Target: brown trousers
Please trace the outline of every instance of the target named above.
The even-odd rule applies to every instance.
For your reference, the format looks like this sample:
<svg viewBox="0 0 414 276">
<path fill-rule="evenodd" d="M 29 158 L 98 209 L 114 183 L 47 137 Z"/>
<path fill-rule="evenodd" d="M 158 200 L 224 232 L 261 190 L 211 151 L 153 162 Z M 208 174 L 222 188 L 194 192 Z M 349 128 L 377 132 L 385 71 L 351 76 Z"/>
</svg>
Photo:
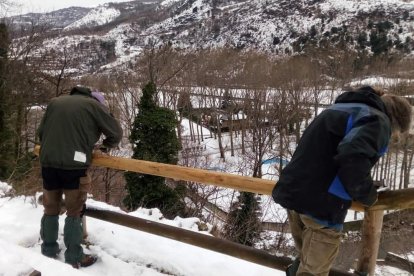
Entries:
<svg viewBox="0 0 414 276">
<path fill-rule="evenodd" d="M 74 217 L 80 217 L 83 206 L 87 199 L 87 194 L 90 190 L 91 186 L 91 179 L 89 175 L 80 178 L 80 182 L 79 189 L 61 189 L 49 190 L 43 189 L 43 198 L 44 214 L 52 216 L 62 214 L 62 194 L 66 195 L 65 196 L 65 206 L 67 211 L 67 216 Z"/>
<path fill-rule="evenodd" d="M 319 224 L 308 216 L 296 212 L 292 210 L 287 210 L 292 236 L 295 242 L 295 246 L 300 258 L 300 264 L 296 275 L 299 276 L 312 275 L 323 276 L 327 276 L 338 253 L 342 235 L 342 233 Z"/>
</svg>

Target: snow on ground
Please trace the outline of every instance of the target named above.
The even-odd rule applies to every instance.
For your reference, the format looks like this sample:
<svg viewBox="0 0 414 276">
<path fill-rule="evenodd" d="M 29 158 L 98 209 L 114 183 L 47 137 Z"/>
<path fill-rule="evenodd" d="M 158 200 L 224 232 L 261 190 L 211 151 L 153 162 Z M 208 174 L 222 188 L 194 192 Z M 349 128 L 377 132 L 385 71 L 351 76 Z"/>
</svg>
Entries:
<svg viewBox="0 0 414 276">
<path fill-rule="evenodd" d="M 382 87 L 386 88 L 389 87 L 397 85 L 398 84 L 405 83 L 409 84 L 413 81 L 409 79 L 393 78 L 386 78 L 378 76 L 372 76 L 374 77 L 369 77 L 358 80 L 355 80 L 349 84 L 354 87 L 355 87 L 367 85 Z"/>
<path fill-rule="evenodd" d="M 159 4 L 163 7 L 169 7 L 180 1 L 181 0 L 165 0 L 163 1 Z"/>
<path fill-rule="evenodd" d="M 95 254 L 99 257 L 98 262 L 90 267 L 76 270 L 63 262 L 64 251 L 63 236 L 64 215 L 60 217 L 59 234 L 58 242 L 62 250 L 57 261 L 40 255 L 40 222 L 43 210 L 42 206 L 37 205 L 34 197 L 0 197 L 0 275 L 4 276 L 27 275 L 32 268 L 41 272 L 43 276 L 53 275 L 68 276 L 76 275 L 123 276 L 134 276 L 183 275 L 194 276 L 230 275 L 269 276 L 285 275 L 285 273 L 225 255 L 125 227 L 91 218 L 87 218 L 88 239 L 92 244 L 85 252 Z M 168 220 L 164 219 L 157 209 L 140 209 L 129 214 L 131 215 L 195 231 L 198 218 Z M 110 206 L 104 203 L 88 199 L 87 206 L 121 212 L 117 207 Z M 0 182 L 0 191 L 10 190 L 10 186 Z"/>
</svg>

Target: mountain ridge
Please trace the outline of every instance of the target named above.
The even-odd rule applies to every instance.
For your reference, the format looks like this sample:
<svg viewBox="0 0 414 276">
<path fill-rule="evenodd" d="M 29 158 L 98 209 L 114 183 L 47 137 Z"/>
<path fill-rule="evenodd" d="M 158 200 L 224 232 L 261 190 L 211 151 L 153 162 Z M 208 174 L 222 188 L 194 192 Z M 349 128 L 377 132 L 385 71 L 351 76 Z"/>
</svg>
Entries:
<svg viewBox="0 0 414 276">
<path fill-rule="evenodd" d="M 414 46 L 414 1 L 390 0 L 369 1 L 305 0 L 300 1 L 274 0 L 237 1 L 221 0 L 175 0 L 153 1 L 135 1 L 103 4 L 95 8 L 69 8 L 45 14 L 28 14 L 19 18 L 38 18 L 40 22 L 48 23 L 51 30 L 59 31 L 50 38 L 45 40 L 44 45 L 45 50 L 52 48 L 57 51 L 53 41 L 64 38 L 78 45 L 87 43 L 89 38 L 111 47 L 111 58 L 93 63 L 98 64 L 89 72 L 111 67 L 111 63 L 116 62 L 115 66 L 139 54 L 150 41 L 160 44 L 167 42 L 176 48 L 191 50 L 227 47 L 242 50 L 255 50 L 278 56 L 300 54 L 311 48 L 339 47 L 362 52 L 367 55 L 396 54 L 412 57 Z M 50 18 L 61 18 L 57 24 Z M 18 19 L 12 16 L 11 21 Z"/>
</svg>

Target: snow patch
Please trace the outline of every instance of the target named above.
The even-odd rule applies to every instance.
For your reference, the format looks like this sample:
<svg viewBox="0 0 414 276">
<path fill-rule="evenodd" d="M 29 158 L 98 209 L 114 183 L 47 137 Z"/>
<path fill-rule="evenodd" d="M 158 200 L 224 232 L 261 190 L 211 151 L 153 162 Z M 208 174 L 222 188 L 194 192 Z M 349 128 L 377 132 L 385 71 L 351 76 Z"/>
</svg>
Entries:
<svg viewBox="0 0 414 276">
<path fill-rule="evenodd" d="M 0 197 L 3 197 L 7 195 L 13 191 L 13 188 L 9 185 L 7 183 L 3 182 L 0 181 Z"/>
<path fill-rule="evenodd" d="M 64 30 L 70 30 L 82 27 L 93 27 L 103 25 L 108 23 L 112 21 L 118 17 L 121 14 L 120 11 L 114 8 L 110 8 L 106 5 L 102 5 L 92 10 L 85 16 L 81 19 L 71 24 L 64 28 Z"/>
</svg>

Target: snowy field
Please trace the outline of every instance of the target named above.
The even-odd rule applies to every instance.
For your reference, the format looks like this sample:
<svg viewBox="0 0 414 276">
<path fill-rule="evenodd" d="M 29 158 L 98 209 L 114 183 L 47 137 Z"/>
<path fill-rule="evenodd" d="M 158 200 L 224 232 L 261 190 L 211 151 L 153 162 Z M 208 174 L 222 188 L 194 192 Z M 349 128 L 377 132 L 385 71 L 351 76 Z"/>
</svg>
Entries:
<svg viewBox="0 0 414 276">
<path fill-rule="evenodd" d="M 40 255 L 40 222 L 42 215 L 43 207 L 36 204 L 34 197 L 16 197 L 12 198 L 5 195 L 10 186 L 0 182 L 0 190 L 4 196 L 0 198 L 0 276 L 8 276 L 27 275 L 33 268 L 39 271 L 45 276 L 99 275 L 104 276 L 133 276 L 186 275 L 191 276 L 234 275 L 269 276 L 286 275 L 282 272 L 225 255 L 132 229 L 87 217 L 88 239 L 92 244 L 85 252 L 97 255 L 99 258 L 96 264 L 90 267 L 77 270 L 64 263 L 63 227 L 65 216 L 60 216 L 59 238 L 58 242 L 62 250 L 57 261 Z M 156 209 L 141 209 L 128 214 L 130 215 L 190 230 L 197 231 L 198 218 L 193 218 L 169 220 L 162 218 L 162 214 Z M 120 212 L 119 208 L 89 199 L 87 203 L 88 207 L 92 207 Z"/>
<path fill-rule="evenodd" d="M 59 238 L 58 242 L 62 250 L 57 260 L 45 257 L 40 252 L 40 221 L 42 216 L 43 208 L 37 204 L 34 197 L 8 197 L 11 187 L 5 183 L 0 182 L 0 276 L 14 276 L 27 275 L 34 269 L 41 272 L 43 276 L 75 276 L 80 275 L 113 276 L 152 276 L 169 275 L 192 276 L 272 276 L 285 275 L 284 272 L 251 263 L 225 255 L 147 233 L 87 217 L 88 239 L 91 244 L 85 252 L 99 256 L 97 263 L 90 267 L 77 270 L 64 263 L 63 227 L 65 215 L 60 216 Z M 183 219 L 178 217 L 173 220 L 163 219 L 162 214 L 156 209 L 139 209 L 130 215 L 198 232 L 197 218 L 191 218 Z M 412 274 L 390 267 L 378 267 L 376 275 L 393 276 L 407 276 Z M 88 198 L 87 205 L 91 207 L 124 213 L 120 209 Z M 208 235 L 208 232 L 200 232 Z"/>
</svg>

